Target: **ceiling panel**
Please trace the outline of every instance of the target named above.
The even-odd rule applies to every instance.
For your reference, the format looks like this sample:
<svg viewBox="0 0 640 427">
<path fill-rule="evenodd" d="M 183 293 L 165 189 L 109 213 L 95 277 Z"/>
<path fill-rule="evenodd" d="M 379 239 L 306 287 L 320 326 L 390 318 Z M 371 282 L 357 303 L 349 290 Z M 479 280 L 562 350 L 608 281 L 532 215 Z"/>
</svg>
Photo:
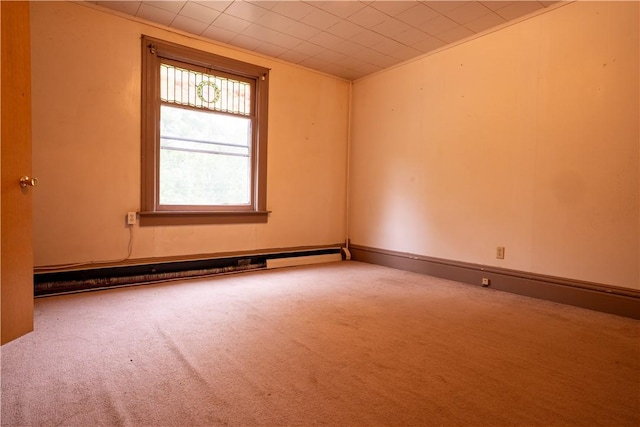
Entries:
<svg viewBox="0 0 640 427">
<path fill-rule="evenodd" d="M 350 1 L 220 1 L 192 0 L 170 1 L 94 1 L 89 2 L 99 6 L 234 46 L 352 80 L 397 64 L 475 35 L 505 23 L 542 10 L 557 3 L 553 1 Z"/>
</svg>

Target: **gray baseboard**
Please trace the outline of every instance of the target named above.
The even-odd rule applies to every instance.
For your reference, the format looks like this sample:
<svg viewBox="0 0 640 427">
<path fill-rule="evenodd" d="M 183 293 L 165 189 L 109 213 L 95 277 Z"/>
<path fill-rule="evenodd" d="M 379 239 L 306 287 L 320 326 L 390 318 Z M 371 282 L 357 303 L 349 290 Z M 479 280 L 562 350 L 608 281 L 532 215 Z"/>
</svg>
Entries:
<svg viewBox="0 0 640 427">
<path fill-rule="evenodd" d="M 580 307 L 640 320 L 640 291 L 600 284 L 500 268 L 447 260 L 350 244 L 349 249 L 353 260 L 381 265 L 480 286 L 484 277 L 490 280 L 490 288 L 531 297 Z"/>
</svg>

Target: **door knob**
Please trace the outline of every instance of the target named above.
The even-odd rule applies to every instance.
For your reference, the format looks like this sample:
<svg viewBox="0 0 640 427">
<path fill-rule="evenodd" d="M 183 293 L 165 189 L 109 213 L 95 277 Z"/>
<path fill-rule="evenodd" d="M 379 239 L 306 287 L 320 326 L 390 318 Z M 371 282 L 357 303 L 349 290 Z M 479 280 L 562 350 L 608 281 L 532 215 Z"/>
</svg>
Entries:
<svg viewBox="0 0 640 427">
<path fill-rule="evenodd" d="M 36 187 L 38 183 L 38 179 L 36 178 L 31 177 L 27 176 L 22 176 L 19 181 L 22 188 L 26 188 L 27 186 Z"/>
</svg>

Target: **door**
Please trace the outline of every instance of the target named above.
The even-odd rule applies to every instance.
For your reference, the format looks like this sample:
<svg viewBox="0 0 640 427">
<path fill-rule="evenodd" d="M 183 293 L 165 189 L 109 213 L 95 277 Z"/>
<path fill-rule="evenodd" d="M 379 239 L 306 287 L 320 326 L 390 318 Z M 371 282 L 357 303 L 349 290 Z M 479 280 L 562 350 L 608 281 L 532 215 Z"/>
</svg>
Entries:
<svg viewBox="0 0 640 427">
<path fill-rule="evenodd" d="M 37 183 L 31 179 L 31 84 L 29 2 L 0 1 L 0 149 L 1 193 L 0 218 L 1 226 L 0 271 L 1 345 L 33 330 L 33 261 L 32 238 L 32 184 Z M 21 186 L 20 179 L 24 175 L 28 177 Z"/>
</svg>

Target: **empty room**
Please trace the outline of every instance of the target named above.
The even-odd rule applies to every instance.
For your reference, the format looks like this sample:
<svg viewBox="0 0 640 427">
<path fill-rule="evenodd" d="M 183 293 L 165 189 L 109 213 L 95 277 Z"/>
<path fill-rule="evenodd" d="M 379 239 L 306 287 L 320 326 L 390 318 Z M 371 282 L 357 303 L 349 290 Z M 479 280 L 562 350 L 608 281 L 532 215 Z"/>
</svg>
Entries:
<svg viewBox="0 0 640 427">
<path fill-rule="evenodd" d="M 309 426 L 638 426 L 640 416 L 640 2 L 633 1 L 4 1 L 0 3 L 1 257 L 1 426 Z"/>
</svg>

